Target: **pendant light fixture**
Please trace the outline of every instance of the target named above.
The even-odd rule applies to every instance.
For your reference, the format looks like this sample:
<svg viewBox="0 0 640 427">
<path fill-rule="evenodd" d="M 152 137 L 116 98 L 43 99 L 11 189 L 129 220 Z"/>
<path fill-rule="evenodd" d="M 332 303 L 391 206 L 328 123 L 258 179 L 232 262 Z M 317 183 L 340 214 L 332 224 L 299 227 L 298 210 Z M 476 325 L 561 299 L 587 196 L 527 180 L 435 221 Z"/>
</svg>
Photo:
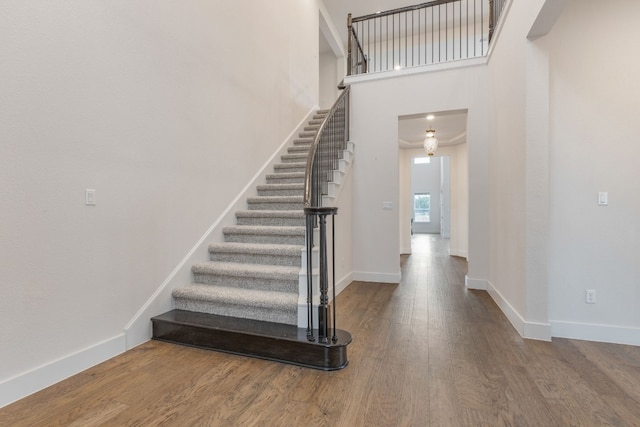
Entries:
<svg viewBox="0 0 640 427">
<path fill-rule="evenodd" d="M 424 148 L 428 155 L 429 156 L 433 156 L 435 152 L 438 147 L 438 141 L 436 137 L 435 136 L 435 130 L 434 130 L 430 127 L 426 132 L 426 137 L 424 141 Z"/>
</svg>

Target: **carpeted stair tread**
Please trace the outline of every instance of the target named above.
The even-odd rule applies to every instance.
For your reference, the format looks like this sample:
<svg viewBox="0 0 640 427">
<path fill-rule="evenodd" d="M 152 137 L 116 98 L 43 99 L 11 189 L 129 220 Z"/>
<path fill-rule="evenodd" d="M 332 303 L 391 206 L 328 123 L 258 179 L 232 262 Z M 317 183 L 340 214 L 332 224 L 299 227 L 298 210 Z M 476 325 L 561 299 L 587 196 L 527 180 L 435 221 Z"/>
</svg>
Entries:
<svg viewBox="0 0 640 427">
<path fill-rule="evenodd" d="M 300 269 L 302 262 L 302 253 L 303 245 L 272 243 L 262 243 L 222 242 L 209 245 L 210 261 L 274 265 L 291 266 Z"/>
<path fill-rule="evenodd" d="M 240 225 L 224 227 L 223 233 L 248 234 L 280 235 L 304 236 L 305 232 L 305 227 L 301 226 L 261 226 Z"/>
<path fill-rule="evenodd" d="M 268 184 L 258 185 L 257 188 L 258 191 L 264 191 L 287 190 L 304 190 L 304 183 L 284 183 L 282 184 Z"/>
<path fill-rule="evenodd" d="M 283 266 L 275 265 L 248 264 L 242 263 L 224 262 L 211 261 L 207 262 L 197 263 L 192 266 L 192 272 L 195 274 L 204 274 L 225 276 L 266 279 L 277 280 L 293 280 L 297 281 L 299 277 L 300 267 Z"/>
<path fill-rule="evenodd" d="M 255 210 L 236 211 L 237 225 L 253 225 L 276 226 L 305 226 L 305 216 L 302 210 Z"/>
<path fill-rule="evenodd" d="M 278 218 L 305 219 L 304 211 L 300 210 L 243 210 L 236 212 L 236 217 L 257 218 L 267 218 L 271 217 Z"/>
<path fill-rule="evenodd" d="M 213 243 L 209 245 L 209 253 L 217 253 L 222 252 L 236 254 L 263 254 L 276 255 L 297 256 L 301 255 L 302 246 L 298 245 L 275 244 L 251 243 L 225 242 Z"/>
<path fill-rule="evenodd" d="M 313 142 L 315 137 L 311 136 L 310 137 L 298 138 L 294 140 L 294 146 L 310 146 Z"/>
<path fill-rule="evenodd" d="M 295 183 L 296 187 L 276 187 L 275 184 L 269 184 L 265 186 L 258 187 L 257 190 L 258 196 L 298 196 L 304 193 L 304 185 L 301 183 Z M 271 209 L 277 209 L 277 207 L 272 207 Z"/>
<path fill-rule="evenodd" d="M 281 182 L 284 180 L 301 180 L 301 182 L 304 182 L 305 176 L 305 172 L 280 172 L 276 171 L 276 173 L 266 175 L 267 182 Z"/>
<path fill-rule="evenodd" d="M 283 170 L 289 170 L 293 169 L 296 171 L 304 172 L 306 169 L 307 164 L 306 161 L 304 162 L 297 162 L 283 163 L 275 164 L 274 167 L 274 171 Z"/>
<path fill-rule="evenodd" d="M 256 196 L 247 198 L 247 206 L 249 210 L 292 210 L 303 209 L 304 196 L 300 195 L 301 196 Z"/>
<path fill-rule="evenodd" d="M 303 196 L 258 196 L 248 197 L 247 200 L 253 202 L 262 202 L 266 201 L 273 202 L 279 202 L 286 203 L 295 202 L 301 200 Z"/>
<path fill-rule="evenodd" d="M 310 148 L 310 144 L 308 145 L 301 145 L 289 147 L 288 148 L 287 150 L 289 154 L 304 153 L 308 155 Z"/>
<path fill-rule="evenodd" d="M 284 244 L 304 245 L 305 237 L 305 226 L 264 226 L 242 225 L 235 226 L 225 227 L 223 230 L 225 241 L 230 242 L 253 243 Z"/>
<path fill-rule="evenodd" d="M 299 163 L 305 162 L 308 157 L 308 153 L 297 153 L 293 154 L 290 154 L 282 155 L 280 160 L 284 163 L 296 163 L 301 162 Z"/>
<path fill-rule="evenodd" d="M 260 308 L 269 308 L 288 311 L 292 310 L 297 311 L 298 296 L 294 293 L 268 291 L 253 289 L 247 289 L 195 283 L 173 290 L 173 297 L 177 299 L 202 301 L 212 303 L 222 303 L 241 306 Z"/>
</svg>

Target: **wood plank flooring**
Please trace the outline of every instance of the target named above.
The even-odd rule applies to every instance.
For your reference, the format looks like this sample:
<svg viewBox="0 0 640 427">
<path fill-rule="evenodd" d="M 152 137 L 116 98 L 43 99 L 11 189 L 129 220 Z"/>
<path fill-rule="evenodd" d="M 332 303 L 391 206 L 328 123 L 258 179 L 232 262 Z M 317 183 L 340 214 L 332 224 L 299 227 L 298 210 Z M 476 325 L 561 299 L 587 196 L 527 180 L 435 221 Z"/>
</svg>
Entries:
<svg viewBox="0 0 640 427">
<path fill-rule="evenodd" d="M 350 365 L 342 371 L 322 372 L 271 362 L 157 342 L 146 344 L 0 410 L 0 426 L 456 426 L 640 426 L 640 347 L 634 347 L 554 338 L 552 343 L 522 340 L 486 293 L 464 289 L 465 261 L 447 254 L 448 242 L 435 235 L 415 235 L 413 255 L 401 257 L 403 279 L 400 284 L 352 283 L 337 299 L 339 327 L 351 332 L 355 340 L 349 347 Z"/>
</svg>

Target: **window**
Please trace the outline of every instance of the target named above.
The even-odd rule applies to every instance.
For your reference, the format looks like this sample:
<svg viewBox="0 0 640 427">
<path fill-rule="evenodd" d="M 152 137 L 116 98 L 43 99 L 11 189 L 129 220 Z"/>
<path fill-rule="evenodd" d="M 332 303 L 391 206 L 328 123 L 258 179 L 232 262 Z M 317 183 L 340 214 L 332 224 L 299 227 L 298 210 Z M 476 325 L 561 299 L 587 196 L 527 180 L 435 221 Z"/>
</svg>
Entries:
<svg viewBox="0 0 640 427">
<path fill-rule="evenodd" d="M 414 222 L 430 222 L 430 193 L 415 193 L 414 196 Z"/>
<path fill-rule="evenodd" d="M 431 158 L 429 157 L 418 157 L 414 158 L 414 164 L 430 164 Z"/>
</svg>

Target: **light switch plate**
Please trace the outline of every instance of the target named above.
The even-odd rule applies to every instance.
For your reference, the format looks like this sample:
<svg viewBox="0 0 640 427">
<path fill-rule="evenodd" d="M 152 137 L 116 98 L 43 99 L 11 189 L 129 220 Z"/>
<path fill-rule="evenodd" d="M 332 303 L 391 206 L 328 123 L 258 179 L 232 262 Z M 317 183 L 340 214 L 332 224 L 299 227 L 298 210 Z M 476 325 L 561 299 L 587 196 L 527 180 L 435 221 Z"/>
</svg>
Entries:
<svg viewBox="0 0 640 427">
<path fill-rule="evenodd" d="M 96 193 L 95 195 L 96 190 L 94 189 L 85 189 L 85 205 L 88 206 L 95 206 L 96 204 Z"/>
<path fill-rule="evenodd" d="M 599 192 L 598 195 L 598 205 L 601 206 L 607 206 L 608 204 L 608 193 L 606 192 Z"/>
</svg>

